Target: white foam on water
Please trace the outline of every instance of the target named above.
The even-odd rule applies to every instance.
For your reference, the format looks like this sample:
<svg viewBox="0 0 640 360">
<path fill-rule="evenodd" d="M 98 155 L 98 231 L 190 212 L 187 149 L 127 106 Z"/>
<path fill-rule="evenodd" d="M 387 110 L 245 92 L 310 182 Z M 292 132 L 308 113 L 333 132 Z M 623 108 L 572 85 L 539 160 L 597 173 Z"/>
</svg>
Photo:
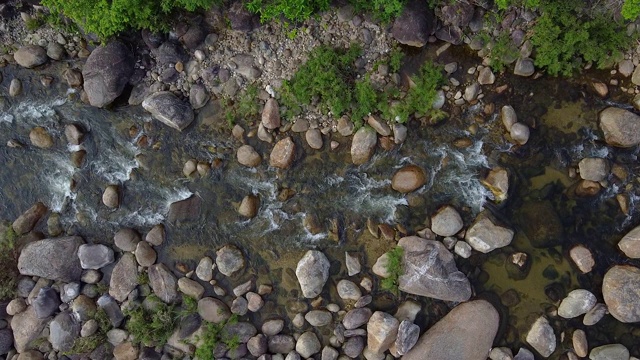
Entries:
<svg viewBox="0 0 640 360">
<path fill-rule="evenodd" d="M 433 167 L 429 182 L 421 191 L 435 191 L 444 195 L 445 201 L 449 198 L 457 200 L 461 203 L 467 205 L 476 212 L 480 211 L 488 198 L 492 196 L 491 192 L 487 188 L 481 184 L 479 177 L 479 170 L 489 167 L 487 157 L 482 153 L 483 141 L 476 141 L 473 145 L 465 149 L 459 149 L 444 145 L 432 149 L 429 144 L 425 144 L 425 151 L 429 151 L 440 159 L 437 165 Z"/>
<path fill-rule="evenodd" d="M 145 227 L 152 226 L 156 225 L 160 223 L 165 220 L 165 215 L 158 212 L 155 212 L 150 209 L 139 209 L 132 212 L 127 212 L 124 216 L 120 218 L 116 221 L 112 221 L 111 224 L 116 226 L 137 227 Z"/>
<path fill-rule="evenodd" d="M 76 194 L 71 190 L 72 178 L 76 170 L 76 168 L 70 163 L 69 159 L 65 156 L 54 153 L 48 153 L 46 154 L 48 169 L 44 173 L 44 179 L 43 183 L 47 184 L 50 196 L 49 202 L 49 206 L 52 211 L 59 212 L 63 210 L 66 205 L 75 200 Z"/>
<path fill-rule="evenodd" d="M 108 147 L 102 147 L 99 152 L 96 159 L 90 164 L 94 173 L 102 178 L 106 181 L 112 184 L 117 184 L 129 180 L 131 171 L 139 166 L 135 158 L 139 151 L 135 146 L 129 143 L 123 143 L 119 150 Z"/>
<path fill-rule="evenodd" d="M 0 115 L 0 124 L 4 123 L 11 124 L 13 123 L 14 117 L 12 114 L 6 113 L 4 113 Z"/>
<path fill-rule="evenodd" d="M 33 101 L 22 102 L 13 110 L 13 114 L 18 124 L 23 124 L 29 126 L 27 127 L 40 126 L 44 127 L 51 132 L 59 132 L 57 128 L 60 124 L 60 120 L 54 108 L 58 107 L 66 103 L 66 99 L 61 98 L 45 102 Z"/>
</svg>

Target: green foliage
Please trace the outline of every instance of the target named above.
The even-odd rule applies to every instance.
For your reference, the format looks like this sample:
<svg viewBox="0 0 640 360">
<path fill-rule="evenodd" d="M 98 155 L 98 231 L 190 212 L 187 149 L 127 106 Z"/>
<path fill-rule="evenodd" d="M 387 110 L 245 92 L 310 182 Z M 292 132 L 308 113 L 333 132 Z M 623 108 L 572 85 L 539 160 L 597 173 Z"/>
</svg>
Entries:
<svg viewBox="0 0 640 360">
<path fill-rule="evenodd" d="M 251 0 L 246 5 L 247 9 L 252 12 L 260 15 L 261 21 L 264 23 L 274 19 L 278 19 L 282 16 L 287 19 L 294 22 L 301 22 L 306 20 L 311 17 L 315 13 L 328 10 L 330 4 L 330 0 Z"/>
<path fill-rule="evenodd" d="M 108 341 L 107 337 L 107 333 L 111 328 L 111 323 L 106 312 L 101 308 L 99 308 L 93 315 L 93 319 L 97 321 L 98 325 L 98 329 L 96 333 L 88 337 L 80 337 L 75 339 L 72 348 L 62 354 L 66 355 L 83 354 L 91 352 L 104 342 Z"/>
<path fill-rule="evenodd" d="M 202 8 L 210 7 L 216 0 L 42 0 L 42 4 L 50 9 L 53 16 L 57 16 L 61 14 L 70 18 L 83 28 L 87 32 L 96 34 L 103 41 L 128 29 L 149 29 L 153 31 L 167 30 L 169 15 L 172 11 L 181 10 L 193 11 Z"/>
<path fill-rule="evenodd" d="M 601 13 L 589 18 L 583 10 L 584 5 L 582 1 L 578 0 L 555 1 L 549 0 L 541 0 L 541 15 L 534 26 L 531 41 L 537 52 L 535 59 L 535 65 L 546 68 L 549 74 L 556 76 L 560 74 L 568 76 L 583 66 L 585 62 L 595 62 L 599 68 L 605 67 L 611 59 L 617 57 L 629 46 L 632 39 L 627 36 L 623 28 L 611 20 L 611 17 Z"/>
<path fill-rule="evenodd" d="M 521 6 L 529 8 L 533 8 L 537 7 L 540 3 L 540 0 L 495 0 L 495 3 L 499 10 L 504 10 L 508 8 L 510 6 Z"/>
<path fill-rule="evenodd" d="M 363 123 L 363 118 L 377 109 L 379 99 L 378 92 L 374 89 L 369 77 L 367 77 L 355 83 L 355 105 L 352 111 L 351 119 L 355 124 L 355 128 L 360 128 Z"/>
<path fill-rule="evenodd" d="M 258 86 L 254 84 L 250 84 L 234 101 L 232 99 L 228 98 L 223 99 L 223 105 L 225 113 L 225 118 L 229 126 L 232 127 L 239 120 L 250 120 L 254 118 L 259 114 L 260 106 L 257 100 L 258 96 Z"/>
<path fill-rule="evenodd" d="M 17 258 L 16 243 L 19 237 L 10 224 L 0 225 L 0 300 L 7 300 L 14 297 L 17 284 L 17 278 L 18 274 L 17 267 Z"/>
<path fill-rule="evenodd" d="M 381 280 L 381 288 L 385 290 L 389 291 L 397 295 L 399 291 L 398 288 L 399 282 L 399 278 L 403 272 L 403 262 L 402 260 L 404 252 L 403 248 L 397 245 L 394 249 L 390 250 L 387 254 L 387 259 L 386 270 L 389 276 Z"/>
<path fill-rule="evenodd" d="M 324 112 L 331 111 L 334 116 L 340 116 L 348 110 L 353 97 L 353 83 L 354 73 L 353 64 L 362 51 L 359 46 L 353 46 L 345 51 L 322 46 L 312 51 L 307 62 L 301 66 L 294 76 L 283 84 L 282 93 L 282 102 L 290 111 L 299 112 L 301 104 L 310 104 L 315 97 L 319 100 L 319 109 Z"/>
<path fill-rule="evenodd" d="M 371 13 L 374 17 L 383 23 L 388 23 L 400 14 L 404 7 L 406 0 L 350 0 L 350 2 L 354 7 L 354 9 L 358 12 L 366 11 Z"/>
<path fill-rule="evenodd" d="M 408 120 L 410 116 L 414 114 L 419 117 L 431 114 L 433 110 L 433 104 L 436 98 L 438 89 L 444 82 L 444 78 L 441 67 L 427 60 L 421 67 L 417 75 L 411 78 L 414 84 L 408 91 L 406 96 L 399 105 L 390 109 L 391 114 L 394 119 L 400 123 L 404 123 Z"/>
<path fill-rule="evenodd" d="M 621 13 L 624 19 L 629 20 L 635 20 L 640 14 L 640 0 L 625 0 L 621 10 Z"/>
<path fill-rule="evenodd" d="M 149 283 L 149 276 L 147 272 L 146 271 L 142 271 L 138 274 L 137 279 L 137 283 L 140 285 L 144 285 Z"/>
<path fill-rule="evenodd" d="M 404 57 L 404 53 L 398 48 L 394 48 L 391 52 L 389 56 L 389 69 L 391 73 L 397 73 L 400 69 L 402 60 Z"/>
<path fill-rule="evenodd" d="M 130 317 L 126 324 L 126 328 L 133 337 L 134 344 L 154 345 L 159 346 L 164 345 L 174 330 L 179 318 L 177 310 L 174 306 L 166 304 L 154 295 L 151 295 L 145 300 L 149 302 L 149 308 L 141 305 L 137 305 L 132 308 L 125 311 L 125 315 Z"/>
<path fill-rule="evenodd" d="M 41 27 L 44 23 L 44 19 L 39 16 L 35 16 L 28 19 L 25 23 L 25 27 L 30 31 L 34 31 Z"/>
<path fill-rule="evenodd" d="M 235 324 L 238 320 L 238 316 L 234 313 L 226 322 L 218 323 L 213 323 L 207 322 L 203 329 L 201 337 L 197 338 L 196 343 L 201 341 L 201 345 L 195 350 L 195 357 L 200 360 L 214 360 L 213 353 L 219 342 L 223 342 L 229 349 L 236 349 L 240 344 L 239 338 L 233 336 L 229 336 L 223 332 L 223 329 L 226 324 Z"/>
<path fill-rule="evenodd" d="M 182 309 L 180 313 L 181 316 L 184 317 L 197 313 L 197 309 L 198 303 L 197 299 L 187 295 L 183 295 L 182 298 Z"/>
<path fill-rule="evenodd" d="M 490 43 L 488 56 L 491 61 L 490 65 L 493 70 L 498 71 L 503 71 L 506 65 L 505 60 L 509 58 L 513 59 L 517 59 L 519 52 L 518 48 L 513 43 L 508 32 L 502 32 L 492 40 L 490 35 L 484 32 L 480 35 L 485 43 Z"/>
</svg>

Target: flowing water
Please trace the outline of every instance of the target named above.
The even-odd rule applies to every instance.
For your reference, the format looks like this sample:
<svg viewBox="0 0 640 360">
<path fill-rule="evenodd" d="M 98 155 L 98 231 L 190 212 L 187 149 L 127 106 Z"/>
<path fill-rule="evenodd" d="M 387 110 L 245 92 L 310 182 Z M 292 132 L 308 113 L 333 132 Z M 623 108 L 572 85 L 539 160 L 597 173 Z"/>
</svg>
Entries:
<svg viewBox="0 0 640 360">
<path fill-rule="evenodd" d="M 227 133 L 213 130 L 200 120 L 181 133 L 158 123 L 139 108 L 119 105 L 108 111 L 82 105 L 77 94 L 59 83 L 46 90 L 39 86 L 38 74 L 8 67 L 1 85 L 5 94 L 12 74 L 24 80 L 27 96 L 4 98 L 4 110 L 0 118 L 0 144 L 14 138 L 29 145 L 29 131 L 35 126 L 45 127 L 56 140 L 53 149 L 0 147 L 0 219 L 12 220 L 37 201 L 42 201 L 53 211 L 59 213 L 66 232 L 84 236 L 90 242 L 109 243 L 117 228 L 132 227 L 144 233 L 157 223 L 166 223 L 168 240 L 161 249 L 161 259 L 195 264 L 204 253 L 212 253 L 222 244 L 235 243 L 245 250 L 259 278 L 282 286 L 278 299 L 284 304 L 296 293 L 290 270 L 307 248 L 321 248 L 333 259 L 342 259 L 344 251 L 358 251 L 364 254 L 368 270 L 378 256 L 393 246 L 392 242 L 373 238 L 366 229 L 367 219 L 416 231 L 423 228 L 427 217 L 443 204 L 451 204 L 462 210 L 468 225 L 483 208 L 517 231 L 512 245 L 488 254 L 475 254 L 468 260 L 458 259 L 459 268 L 468 275 L 478 295 L 509 306 L 500 307 L 503 317 L 498 344 L 513 346 L 520 344 L 533 317 L 543 314 L 554 302 L 547 294 L 556 291 L 563 293 L 579 287 L 591 290 L 602 300 L 599 288 L 603 274 L 610 265 L 631 261 L 624 259 L 614 247 L 621 234 L 638 224 L 634 180 L 624 181 L 610 177 L 608 186 L 596 197 L 580 198 L 573 194 L 574 179 L 568 178 L 568 168 L 587 156 L 605 157 L 625 166 L 632 175 L 637 167 L 637 151 L 608 149 L 597 132 L 597 111 L 609 105 L 624 106 L 626 95 L 613 93 L 608 103 L 594 97 L 587 88 L 588 78 L 568 82 L 556 79 L 521 80 L 508 76 L 499 76 L 497 83 L 509 84 L 509 90 L 501 94 L 486 93 L 484 103 L 512 104 L 521 120 L 533 127 L 531 141 L 521 148 L 513 147 L 505 138 L 499 117 L 483 117 L 480 104 L 461 111 L 453 111 L 450 120 L 438 127 L 421 127 L 418 122 L 409 124 L 409 139 L 389 152 L 379 149 L 371 161 L 361 166 L 352 166 L 348 152 L 351 139 L 331 136 L 340 143 L 338 150 L 311 150 L 297 134 L 293 138 L 299 148 L 293 168 L 283 171 L 267 167 L 265 162 L 255 170 L 237 165 L 234 149 L 240 145 Z M 609 316 L 588 331 L 591 346 L 620 341 L 638 355 L 640 341 L 637 327 L 620 324 Z M 405 197 L 390 189 L 390 180 L 395 171 L 406 164 L 417 164 L 429 172 L 429 181 L 424 187 Z M 490 192 L 480 183 L 489 168 L 500 165 L 509 169 L 511 190 L 507 201 L 496 205 Z M 171 224 L 166 221 L 170 203 L 199 196 L 202 210 L 197 220 Z M 568 259 L 568 250 L 578 242 L 593 250 L 598 266 L 591 274 L 581 276 Z M 556 245 L 540 249 L 532 247 L 527 229 L 549 227 L 548 218 L 537 215 L 537 209 L 550 209 L 560 228 L 548 229 Z M 516 280 L 507 269 L 507 256 L 518 251 L 527 252 L 532 262 L 527 278 Z M 247 194 L 259 195 L 260 209 L 258 216 L 250 220 L 242 219 L 234 209 Z M 113 211 L 101 204 L 102 193 L 109 184 L 119 184 L 123 193 L 120 207 Z M 182 166 L 189 158 L 214 164 L 207 176 L 183 177 Z M 79 124 L 88 132 L 81 146 L 68 146 L 64 137 L 64 124 Z M 445 313 L 441 302 L 421 299 L 427 306 L 419 319 L 424 325 L 433 323 Z M 622 214 L 614 197 L 625 189 L 630 195 L 630 214 Z M 76 169 L 70 159 L 71 152 L 82 149 L 87 153 L 83 166 Z M 391 308 L 398 300 L 383 292 L 375 301 L 380 308 Z M 251 137 L 247 141 L 268 158 L 268 146 Z M 471 145 L 463 149 L 451 145 L 456 138 L 471 138 Z M 570 320 L 556 328 L 569 329 L 582 326 L 579 320 Z M 304 220 L 316 220 L 319 231 L 309 232 Z M 342 276 L 346 270 L 333 263 L 332 274 Z M 406 64 L 422 61 L 422 54 L 411 57 Z M 468 130 L 473 123 L 479 126 L 476 134 Z M 46 223 L 39 229 L 46 233 Z"/>
</svg>

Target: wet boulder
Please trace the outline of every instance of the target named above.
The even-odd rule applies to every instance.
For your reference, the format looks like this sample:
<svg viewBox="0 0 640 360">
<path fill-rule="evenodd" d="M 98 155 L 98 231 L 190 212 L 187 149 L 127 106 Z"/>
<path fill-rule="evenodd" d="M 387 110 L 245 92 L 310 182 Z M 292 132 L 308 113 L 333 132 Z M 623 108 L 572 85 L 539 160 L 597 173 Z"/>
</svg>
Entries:
<svg viewBox="0 0 640 360">
<path fill-rule="evenodd" d="M 255 195 L 246 195 L 243 199 L 238 209 L 238 213 L 242 216 L 248 218 L 252 218 L 257 215 L 260 204 L 259 198 Z"/>
<path fill-rule="evenodd" d="M 459 305 L 422 335 L 416 344 L 403 358 L 405 360 L 444 359 L 486 360 L 488 356 L 499 326 L 500 319 L 497 310 L 488 302 L 484 300 L 474 300 Z"/>
<path fill-rule="evenodd" d="M 495 224 L 488 217 L 481 214 L 470 228 L 466 232 L 465 238 L 471 247 L 480 252 L 487 253 L 495 249 L 501 248 L 510 244 L 514 236 L 513 230 L 502 227 Z"/>
<path fill-rule="evenodd" d="M 76 255 L 79 248 L 84 242 L 82 238 L 77 236 L 61 237 L 63 238 L 46 239 L 32 242 L 26 245 L 21 252 L 18 261 L 18 269 L 21 275 L 37 276 L 52 280 L 67 282 L 78 281 L 82 274 L 82 270 L 79 258 Z"/>
<path fill-rule="evenodd" d="M 326 256 L 322 252 L 315 250 L 309 250 L 301 259 L 298 263 L 295 272 L 299 282 L 304 297 L 309 298 L 314 298 L 320 294 L 329 276 L 329 272 L 330 264 Z"/>
<path fill-rule="evenodd" d="M 84 82 L 84 89 L 92 106 L 99 107 L 103 107 L 111 103 L 121 94 L 133 73 L 135 61 L 131 52 L 122 42 L 114 41 L 102 46 L 100 46 L 93 51 L 88 58 L 83 68 L 82 75 Z"/>
<path fill-rule="evenodd" d="M 543 357 L 548 357 L 556 350 L 556 336 L 553 329 L 546 318 L 544 316 L 540 316 L 532 325 L 526 336 L 526 342 L 530 345 Z"/>
<path fill-rule="evenodd" d="M 104 205 L 112 209 L 117 208 L 119 205 L 119 186 L 117 185 L 108 185 L 102 195 L 102 201 Z"/>
<path fill-rule="evenodd" d="M 181 100 L 171 92 L 167 91 L 163 91 L 154 94 L 146 98 L 142 103 L 142 107 L 147 111 L 151 113 L 153 117 L 166 125 L 181 131 L 191 124 L 194 119 L 194 114 L 190 104 Z"/>
<path fill-rule="evenodd" d="M 640 258 L 640 226 L 638 226 L 625 235 L 618 244 L 619 249 L 628 257 L 632 259 L 636 259 Z"/>
<path fill-rule="evenodd" d="M 585 158 L 580 161 L 578 165 L 580 176 L 582 179 L 591 181 L 598 182 L 605 180 L 609 173 L 609 165 L 606 159 L 600 158 Z"/>
<path fill-rule="evenodd" d="M 357 165 L 360 165 L 366 163 L 374 153 L 377 142 L 377 134 L 375 130 L 368 126 L 364 126 L 359 129 L 353 137 L 352 142 L 351 150 L 352 162 Z"/>
<path fill-rule="evenodd" d="M 431 230 L 437 235 L 446 237 L 455 235 L 462 229 L 463 225 L 463 221 L 460 215 L 457 210 L 453 207 L 448 205 L 438 210 L 436 214 L 431 217 Z"/>
<path fill-rule="evenodd" d="M 54 144 L 54 139 L 45 128 L 39 126 L 32 129 L 29 134 L 29 139 L 33 145 L 39 148 L 46 149 L 51 148 Z"/>
<path fill-rule="evenodd" d="M 250 167 L 257 167 L 261 162 L 261 158 L 260 156 L 251 145 L 244 145 L 238 148 L 236 156 L 239 163 L 245 166 Z"/>
<path fill-rule="evenodd" d="M 626 148 L 635 146 L 640 144 L 640 116 L 623 109 L 610 107 L 600 112 L 600 127 L 604 134 L 605 140 L 609 145 Z"/>
<path fill-rule="evenodd" d="M 396 172 L 392 178 L 391 185 L 393 189 L 402 193 L 408 193 L 417 189 L 421 187 L 426 183 L 427 179 L 426 173 L 423 169 L 418 166 L 414 165 L 407 165 Z"/>
<path fill-rule="evenodd" d="M 603 279 L 602 290 L 604 300 L 611 315 L 620 321 L 626 323 L 631 323 L 640 322 L 640 268 L 628 265 L 616 265 L 607 271 Z"/>
<path fill-rule="evenodd" d="M 287 137 L 277 142 L 274 147 L 270 155 L 270 165 L 281 169 L 285 169 L 290 167 L 294 159 L 296 147 L 291 137 Z"/>
<path fill-rule="evenodd" d="M 79 258 L 82 269 L 99 269 L 109 264 L 113 263 L 114 259 L 114 253 L 112 249 L 104 245 L 100 244 L 91 245 L 87 244 L 82 244 L 79 248 L 77 253 Z"/>
<path fill-rule="evenodd" d="M 395 341 L 395 346 L 396 350 L 399 355 L 404 355 L 410 351 L 414 347 L 418 340 L 420 335 L 420 327 L 407 320 L 403 320 L 400 324 L 397 337 Z"/>
<path fill-rule="evenodd" d="M 401 14 L 395 20 L 391 32 L 394 38 L 399 42 L 406 45 L 417 47 L 423 47 L 428 41 L 429 36 L 433 33 L 436 23 L 435 16 L 424 1 L 416 0 L 412 0 L 406 4 Z"/>
<path fill-rule="evenodd" d="M 243 269 L 245 265 L 244 257 L 240 249 L 233 245 L 226 245 L 219 249 L 216 253 L 216 264 L 218 269 L 223 275 L 228 276 L 233 276 Z"/>
<path fill-rule="evenodd" d="M 408 293 L 448 301 L 467 301 L 471 295 L 471 289 L 469 281 L 464 274 L 457 269 L 453 256 L 441 242 L 423 239 L 416 236 L 409 236 L 399 240 L 398 245 L 404 249 L 403 258 L 403 273 L 399 278 L 399 289 Z"/>
<path fill-rule="evenodd" d="M 509 188 L 509 176 L 507 170 L 503 168 L 495 168 L 490 170 L 486 177 L 481 183 L 490 190 L 494 196 L 496 202 L 501 202 L 507 199 Z"/>
<path fill-rule="evenodd" d="M 513 74 L 516 75 L 524 77 L 528 77 L 534 74 L 535 70 L 535 68 L 533 60 L 529 58 L 518 58 L 515 65 Z"/>
<path fill-rule="evenodd" d="M 596 296 L 587 290 L 581 289 L 577 289 L 572 291 L 563 299 L 558 308 L 558 316 L 569 319 L 585 314 L 595 306 L 597 301 Z"/>
<path fill-rule="evenodd" d="M 17 50 L 14 54 L 14 58 L 16 62 L 19 65 L 26 68 L 32 68 L 46 63 L 48 59 L 46 50 L 40 46 L 36 45 L 26 45 Z"/>
<path fill-rule="evenodd" d="M 191 106 L 195 109 L 199 109 L 205 106 L 209 100 L 210 96 L 207 91 L 204 85 L 198 84 L 194 84 L 191 88 L 189 94 L 189 99 Z"/>
<path fill-rule="evenodd" d="M 624 345 L 620 344 L 609 344 L 593 348 L 589 354 L 589 360 L 626 360 L 630 359 L 630 352 Z"/>
<path fill-rule="evenodd" d="M 42 202 L 38 202 L 22 214 L 13 222 L 12 227 L 15 233 L 19 235 L 22 235 L 27 233 L 33 229 L 41 218 L 45 215 L 48 209 Z"/>
<path fill-rule="evenodd" d="M 48 339 L 54 349 L 58 351 L 69 351 L 72 347 L 76 338 L 80 335 L 80 324 L 67 312 L 63 312 L 58 314 L 50 324 L 49 326 L 50 330 Z"/>
<path fill-rule="evenodd" d="M 13 347 L 13 334 L 11 330 L 7 328 L 0 330 L 0 355 L 4 355 L 8 353 Z"/>
</svg>

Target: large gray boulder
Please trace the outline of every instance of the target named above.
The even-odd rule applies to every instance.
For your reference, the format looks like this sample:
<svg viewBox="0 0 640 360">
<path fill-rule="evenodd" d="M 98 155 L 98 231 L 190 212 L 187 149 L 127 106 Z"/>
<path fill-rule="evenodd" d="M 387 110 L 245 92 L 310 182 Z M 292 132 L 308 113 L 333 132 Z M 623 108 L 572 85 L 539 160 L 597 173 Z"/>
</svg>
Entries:
<svg viewBox="0 0 640 360">
<path fill-rule="evenodd" d="M 403 258 L 403 273 L 399 278 L 399 289 L 408 293 L 448 301 L 455 301 L 459 302 L 468 300 L 471 295 L 470 283 L 466 276 L 457 269 L 453 256 L 441 242 L 423 239 L 416 236 L 410 236 L 399 239 L 398 245 L 404 249 Z"/>
<path fill-rule="evenodd" d="M 164 264 L 155 264 L 148 268 L 149 283 L 154 292 L 160 299 L 166 303 L 172 303 L 176 301 L 178 296 L 177 285 L 177 280 L 175 276 Z"/>
<path fill-rule="evenodd" d="M 532 325 L 526 336 L 526 342 L 530 345 L 543 357 L 548 357 L 556 350 L 556 336 L 553 329 L 546 318 L 544 316 L 540 316 Z"/>
<path fill-rule="evenodd" d="M 171 92 L 167 91 L 163 91 L 154 94 L 146 98 L 142 103 L 142 107 L 153 115 L 154 118 L 167 125 L 180 131 L 184 129 L 192 123 L 194 119 L 194 114 L 190 104 L 181 100 Z"/>
<path fill-rule="evenodd" d="M 49 326 L 50 330 L 49 335 L 49 341 L 54 349 L 58 351 L 67 351 L 71 349 L 75 340 L 80 334 L 80 330 L 81 328 L 80 323 L 76 322 L 69 312 L 61 312 L 52 321 Z"/>
<path fill-rule="evenodd" d="M 82 274 L 82 270 L 79 258 L 76 255 L 79 247 L 84 243 L 83 238 L 76 236 L 65 237 L 39 240 L 26 245 L 21 252 L 18 261 L 18 269 L 21 275 L 37 276 L 43 277 L 47 279 L 66 282 L 79 281 Z"/>
<path fill-rule="evenodd" d="M 425 1 L 417 0 L 411 0 L 405 7 L 402 13 L 396 19 L 391 30 L 393 37 L 399 42 L 406 45 L 417 47 L 423 47 L 428 41 L 429 36 L 433 33 L 436 23 L 435 17 Z"/>
<path fill-rule="evenodd" d="M 640 226 L 638 226 L 625 235 L 618 244 L 618 246 L 623 253 L 628 257 L 634 259 L 640 258 Z"/>
<path fill-rule="evenodd" d="M 298 263 L 295 272 L 301 287 L 304 297 L 309 298 L 314 298 L 320 294 L 329 276 L 329 272 L 330 264 L 327 258 L 322 252 L 315 250 L 309 250 Z"/>
<path fill-rule="evenodd" d="M 600 127 L 604 134 L 605 140 L 609 145 L 620 147 L 633 147 L 640 144 L 640 116 L 623 109 L 610 107 L 600 112 Z"/>
<path fill-rule="evenodd" d="M 404 356 L 402 360 L 420 360 L 424 359 L 435 360 L 462 359 L 467 360 L 483 360 L 487 358 L 499 326 L 499 315 L 496 309 L 488 302 L 484 300 L 475 300 L 458 305 L 453 310 L 421 336 L 416 345 Z"/>
<path fill-rule="evenodd" d="M 640 322 L 640 268 L 628 265 L 616 265 L 607 271 L 603 279 L 602 290 L 604 300 L 611 315 L 620 321 L 626 323 L 631 323 Z"/>
<path fill-rule="evenodd" d="M 49 319 L 47 318 L 39 319 L 33 306 L 29 306 L 27 310 L 15 315 L 11 320 L 11 327 L 13 332 L 15 349 L 19 352 L 24 352 L 28 344 L 40 336 Z"/>
<path fill-rule="evenodd" d="M 87 94 L 90 104 L 97 107 L 103 107 L 109 104 L 119 96 L 128 82 L 134 70 L 135 61 L 133 55 L 123 43 L 117 41 L 113 41 L 103 46 L 100 46 L 93 51 L 88 58 L 83 68 L 82 74 L 84 81 L 84 88 Z"/>
<path fill-rule="evenodd" d="M 130 253 L 125 253 L 114 267 L 111 276 L 109 294 L 115 299 L 120 302 L 124 301 L 130 293 L 137 285 L 137 276 L 138 278 L 137 264 L 134 255 Z"/>
<path fill-rule="evenodd" d="M 48 59 L 46 50 L 40 46 L 36 45 L 27 45 L 22 47 L 14 53 L 14 58 L 17 63 L 21 66 L 27 68 L 32 68 L 44 64 Z"/>
<path fill-rule="evenodd" d="M 84 244 L 80 246 L 77 254 L 83 269 L 99 269 L 105 266 L 114 262 L 114 253 L 112 249 L 104 245 L 100 244 L 91 245 L 87 244 Z"/>
</svg>

